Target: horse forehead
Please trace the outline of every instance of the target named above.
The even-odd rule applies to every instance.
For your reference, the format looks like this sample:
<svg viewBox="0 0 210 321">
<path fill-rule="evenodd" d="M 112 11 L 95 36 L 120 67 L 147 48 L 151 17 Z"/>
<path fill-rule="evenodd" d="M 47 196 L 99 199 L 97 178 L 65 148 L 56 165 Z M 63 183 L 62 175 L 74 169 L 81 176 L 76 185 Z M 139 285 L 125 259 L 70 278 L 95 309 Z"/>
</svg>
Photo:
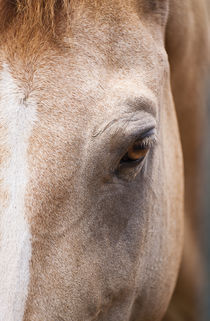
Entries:
<svg viewBox="0 0 210 321">
<path fill-rule="evenodd" d="M 93 99 L 101 100 L 107 92 L 106 99 L 111 96 L 112 87 L 110 84 L 120 83 L 122 78 L 124 83 L 128 83 L 121 88 L 134 88 L 130 80 L 139 84 L 143 83 L 154 91 L 158 92 L 158 87 L 161 82 L 159 78 L 163 75 L 159 71 L 162 66 L 167 65 L 163 48 L 160 44 L 155 43 L 144 24 L 140 23 L 138 15 L 130 10 L 130 5 L 123 5 L 121 9 L 117 8 L 113 13 L 112 19 L 107 21 L 79 15 L 72 21 L 71 25 L 72 31 L 63 37 L 60 44 L 60 48 L 53 47 L 49 42 L 42 39 L 42 35 L 39 34 L 28 42 L 22 35 L 23 30 L 17 31 L 17 37 L 7 37 L 7 42 L 4 46 L 4 51 L 3 56 L 7 56 L 8 60 L 12 63 L 13 73 L 20 80 L 21 86 L 24 90 L 26 95 L 34 96 L 38 102 L 45 101 L 48 108 L 52 102 L 58 111 L 63 100 L 67 104 L 71 104 L 71 111 L 77 105 L 78 110 L 77 115 L 83 111 L 78 109 L 78 100 L 89 100 L 90 104 Z M 120 19 L 112 20 L 119 15 Z M 123 12 L 127 14 L 123 17 Z M 111 17 L 110 13 L 107 17 Z M 78 98 L 73 101 L 76 96 Z"/>
<path fill-rule="evenodd" d="M 112 69 L 114 64 L 116 69 L 117 67 L 121 68 L 127 66 L 137 65 L 136 56 L 141 53 L 141 63 L 151 63 L 152 58 L 156 57 L 160 52 L 159 40 L 154 44 L 154 38 L 150 33 L 153 28 L 154 32 L 158 29 L 157 24 L 153 24 L 153 19 L 147 18 L 151 23 L 145 23 L 144 13 L 138 14 L 138 10 L 133 8 L 130 1 L 126 6 L 126 1 L 110 1 L 112 10 L 106 8 L 110 6 L 104 2 L 103 6 L 104 10 L 94 15 L 89 8 L 87 3 L 83 6 L 74 8 L 76 13 L 71 17 L 69 29 L 59 35 L 58 49 L 51 41 L 48 36 L 39 30 L 31 30 L 31 27 L 23 24 L 14 28 L 8 31 L 0 41 L 5 42 L 4 47 L 6 51 L 6 55 L 10 55 L 10 61 L 17 62 L 15 57 L 27 64 L 27 71 L 32 72 L 30 69 L 35 69 L 31 66 L 42 53 L 44 57 L 64 57 L 68 56 L 78 65 L 79 59 L 85 58 L 86 62 L 80 61 L 83 65 L 83 71 L 88 69 L 87 62 L 105 62 L 108 70 L 111 64 Z M 51 62 L 49 58 L 47 63 Z M 62 66 L 62 58 L 60 62 Z"/>
</svg>

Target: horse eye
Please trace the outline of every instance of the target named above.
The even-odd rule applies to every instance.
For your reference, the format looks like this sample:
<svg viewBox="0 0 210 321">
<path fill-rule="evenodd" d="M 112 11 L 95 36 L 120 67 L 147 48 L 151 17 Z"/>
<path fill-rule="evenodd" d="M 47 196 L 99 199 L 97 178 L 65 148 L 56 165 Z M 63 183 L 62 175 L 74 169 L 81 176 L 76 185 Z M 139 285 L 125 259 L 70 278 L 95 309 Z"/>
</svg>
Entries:
<svg viewBox="0 0 210 321">
<path fill-rule="evenodd" d="M 128 151 L 123 157 L 120 162 L 121 163 L 135 162 L 139 162 L 143 161 L 143 160 L 147 154 L 149 149 L 149 147 L 144 145 L 142 142 L 135 142 L 128 150 Z"/>
</svg>

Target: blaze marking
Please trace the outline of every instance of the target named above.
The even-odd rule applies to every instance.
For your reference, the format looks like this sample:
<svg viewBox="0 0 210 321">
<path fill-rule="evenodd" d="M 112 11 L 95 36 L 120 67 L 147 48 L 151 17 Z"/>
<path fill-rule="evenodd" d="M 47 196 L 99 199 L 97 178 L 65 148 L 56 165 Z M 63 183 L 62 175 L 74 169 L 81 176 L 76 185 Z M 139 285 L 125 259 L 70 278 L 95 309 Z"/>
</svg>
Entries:
<svg viewBox="0 0 210 321">
<path fill-rule="evenodd" d="M 8 67 L 5 63 L 0 74 L 0 127 L 5 128 L 6 133 L 2 143 L 8 152 L 8 158 L 0 165 L 0 184 L 2 189 L 7 191 L 8 195 L 8 201 L 6 205 L 0 204 L 0 321 L 19 321 L 23 320 L 25 302 L 27 297 L 27 291 L 29 280 L 29 266 L 31 255 L 30 231 L 25 216 L 24 199 L 28 177 L 27 156 L 28 140 L 29 140 L 33 125 L 36 120 L 36 105 L 34 101 L 29 98 L 25 101 L 24 91 L 19 88 L 15 81 L 12 77 Z"/>
</svg>

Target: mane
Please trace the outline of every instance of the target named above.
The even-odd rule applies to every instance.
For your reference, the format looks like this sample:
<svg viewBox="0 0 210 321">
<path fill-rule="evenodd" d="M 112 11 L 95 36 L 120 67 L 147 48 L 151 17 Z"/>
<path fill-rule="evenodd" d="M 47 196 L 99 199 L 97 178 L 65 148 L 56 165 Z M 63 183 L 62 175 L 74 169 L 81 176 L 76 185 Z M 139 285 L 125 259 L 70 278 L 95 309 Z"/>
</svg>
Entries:
<svg viewBox="0 0 210 321">
<path fill-rule="evenodd" d="M 33 26 L 38 26 L 45 29 L 52 30 L 56 24 L 56 20 L 58 16 L 61 12 L 66 16 L 68 12 L 68 9 L 70 5 L 70 0 L 0 0 L 0 31 L 2 32 L 6 29 L 12 24 L 14 20 L 18 19 L 19 23 L 25 25 L 25 28 Z"/>
</svg>

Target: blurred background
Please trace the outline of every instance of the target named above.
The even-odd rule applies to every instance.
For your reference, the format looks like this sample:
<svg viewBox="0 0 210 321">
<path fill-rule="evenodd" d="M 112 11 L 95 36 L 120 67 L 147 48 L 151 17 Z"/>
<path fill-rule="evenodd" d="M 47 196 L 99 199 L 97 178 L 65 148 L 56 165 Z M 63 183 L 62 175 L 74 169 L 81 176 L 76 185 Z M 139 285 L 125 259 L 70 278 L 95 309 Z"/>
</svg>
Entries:
<svg viewBox="0 0 210 321">
<path fill-rule="evenodd" d="M 204 182 L 203 201 L 202 199 L 203 207 L 200 215 L 204 214 L 202 221 L 202 248 L 204 252 L 206 270 L 206 274 L 204 300 L 204 310 L 203 308 L 204 313 L 202 321 L 210 321 L 210 82 L 209 80 L 208 88 L 207 111 L 207 124 L 206 133 L 205 137 L 206 137 L 204 152 L 204 157 L 202 161 L 202 169 Z"/>
</svg>

